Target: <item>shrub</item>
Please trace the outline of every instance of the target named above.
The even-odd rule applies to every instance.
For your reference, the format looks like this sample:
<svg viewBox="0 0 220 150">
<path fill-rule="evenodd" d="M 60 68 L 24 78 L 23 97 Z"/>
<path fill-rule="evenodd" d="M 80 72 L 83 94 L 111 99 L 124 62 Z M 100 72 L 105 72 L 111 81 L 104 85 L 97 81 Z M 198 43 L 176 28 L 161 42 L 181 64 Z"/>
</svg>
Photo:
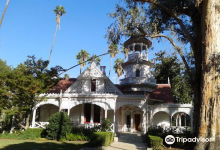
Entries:
<svg viewBox="0 0 220 150">
<path fill-rule="evenodd" d="M 91 144 L 96 147 L 107 146 L 109 146 L 113 140 L 113 133 L 111 132 L 94 132 L 91 137 Z"/>
<path fill-rule="evenodd" d="M 66 140 L 71 141 L 87 141 L 90 139 L 88 137 L 83 135 L 77 134 L 76 134 L 68 133 L 70 134 L 66 134 Z"/>
<path fill-rule="evenodd" d="M 111 131 L 111 123 L 110 119 L 106 118 L 108 119 L 102 118 L 101 125 L 100 124 L 101 131 Z"/>
<path fill-rule="evenodd" d="M 42 135 L 43 129 L 41 128 L 28 128 L 28 129 L 24 131 L 18 130 L 14 130 L 12 134 L 7 133 L 7 132 L 3 134 L 0 135 L 0 138 L 9 139 L 21 139 L 23 140 L 28 139 L 32 139 L 32 140 L 36 139 L 41 138 L 41 133 Z"/>
<path fill-rule="evenodd" d="M 163 148 L 163 139 L 161 137 L 157 136 L 148 135 L 148 138 L 149 142 L 148 143 L 151 148 L 153 148 L 153 150 L 162 150 Z"/>
<path fill-rule="evenodd" d="M 72 126 L 71 122 L 68 116 L 65 112 L 58 112 L 51 116 L 51 118 L 49 120 L 49 125 L 46 126 L 47 138 L 48 139 L 53 139 L 51 140 L 55 139 L 59 141 L 60 139 L 64 139 L 66 138 L 66 134 L 71 133 L 72 127 Z"/>
</svg>

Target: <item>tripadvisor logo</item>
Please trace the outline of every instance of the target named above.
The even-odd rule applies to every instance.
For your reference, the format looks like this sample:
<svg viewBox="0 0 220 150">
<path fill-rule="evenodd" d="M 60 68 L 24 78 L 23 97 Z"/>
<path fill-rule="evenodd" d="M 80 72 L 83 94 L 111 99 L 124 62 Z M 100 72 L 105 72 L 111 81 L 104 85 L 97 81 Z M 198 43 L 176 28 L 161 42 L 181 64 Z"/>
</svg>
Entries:
<svg viewBox="0 0 220 150">
<path fill-rule="evenodd" d="M 190 142 L 212 142 L 215 140 L 211 138 L 195 138 L 197 137 L 191 138 L 187 138 L 179 137 L 175 137 L 172 135 L 167 135 L 165 138 L 165 143 L 169 145 L 172 145 L 175 141 L 178 142 L 183 142 L 181 143 Z"/>
<path fill-rule="evenodd" d="M 165 143 L 169 145 L 172 145 L 175 141 L 175 137 L 172 135 L 167 135 L 165 138 Z"/>
</svg>

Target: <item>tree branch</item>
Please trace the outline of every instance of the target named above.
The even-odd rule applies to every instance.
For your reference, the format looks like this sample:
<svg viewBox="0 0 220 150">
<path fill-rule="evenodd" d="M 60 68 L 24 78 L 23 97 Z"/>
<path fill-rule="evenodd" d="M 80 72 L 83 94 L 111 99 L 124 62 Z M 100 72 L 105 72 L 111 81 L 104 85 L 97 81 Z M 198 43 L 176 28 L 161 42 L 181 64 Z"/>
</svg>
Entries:
<svg viewBox="0 0 220 150">
<path fill-rule="evenodd" d="M 170 10 L 166 7 L 160 4 L 156 1 L 152 0 L 135 0 L 133 1 L 146 2 L 152 4 L 160 8 L 170 15 L 170 16 L 174 18 L 180 26 L 185 34 L 187 38 L 190 43 L 193 50 L 194 51 L 195 51 L 195 47 L 193 39 L 189 32 L 187 30 L 181 19 L 176 15 L 178 14 L 176 14 Z"/>
<path fill-rule="evenodd" d="M 161 34 L 155 34 L 157 35 L 146 36 L 149 37 L 154 38 L 163 37 L 170 41 L 170 42 L 177 51 L 181 57 L 184 64 L 186 68 L 187 72 L 190 78 L 191 76 L 191 72 L 188 64 L 182 52 L 180 47 L 177 46 L 173 40 L 169 37 L 165 35 Z"/>
</svg>

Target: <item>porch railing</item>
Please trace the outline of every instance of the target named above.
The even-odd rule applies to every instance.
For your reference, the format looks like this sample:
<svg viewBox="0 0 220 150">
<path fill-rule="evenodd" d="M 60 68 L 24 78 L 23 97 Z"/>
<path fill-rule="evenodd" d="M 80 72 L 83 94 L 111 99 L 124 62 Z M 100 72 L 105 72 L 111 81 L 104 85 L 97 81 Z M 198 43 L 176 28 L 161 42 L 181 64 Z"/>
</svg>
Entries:
<svg viewBox="0 0 220 150">
<path fill-rule="evenodd" d="M 45 129 L 47 127 L 45 126 L 49 124 L 49 122 L 35 122 L 35 126 L 31 128 L 44 128 Z"/>
<path fill-rule="evenodd" d="M 163 127 L 159 126 L 153 126 L 149 127 L 149 130 L 154 130 L 156 132 L 168 133 L 179 134 L 189 133 L 191 131 L 191 127 L 187 126 L 167 126 Z"/>
</svg>

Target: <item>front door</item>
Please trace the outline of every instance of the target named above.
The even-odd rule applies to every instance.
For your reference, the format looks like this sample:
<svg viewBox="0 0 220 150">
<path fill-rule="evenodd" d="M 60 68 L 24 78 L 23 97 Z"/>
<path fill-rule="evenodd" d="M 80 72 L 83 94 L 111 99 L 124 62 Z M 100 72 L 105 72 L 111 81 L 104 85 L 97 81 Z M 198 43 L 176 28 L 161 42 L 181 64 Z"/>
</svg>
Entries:
<svg viewBox="0 0 220 150">
<path fill-rule="evenodd" d="M 135 129 L 136 131 L 140 131 L 141 129 L 140 116 L 140 114 L 135 114 Z"/>
</svg>

